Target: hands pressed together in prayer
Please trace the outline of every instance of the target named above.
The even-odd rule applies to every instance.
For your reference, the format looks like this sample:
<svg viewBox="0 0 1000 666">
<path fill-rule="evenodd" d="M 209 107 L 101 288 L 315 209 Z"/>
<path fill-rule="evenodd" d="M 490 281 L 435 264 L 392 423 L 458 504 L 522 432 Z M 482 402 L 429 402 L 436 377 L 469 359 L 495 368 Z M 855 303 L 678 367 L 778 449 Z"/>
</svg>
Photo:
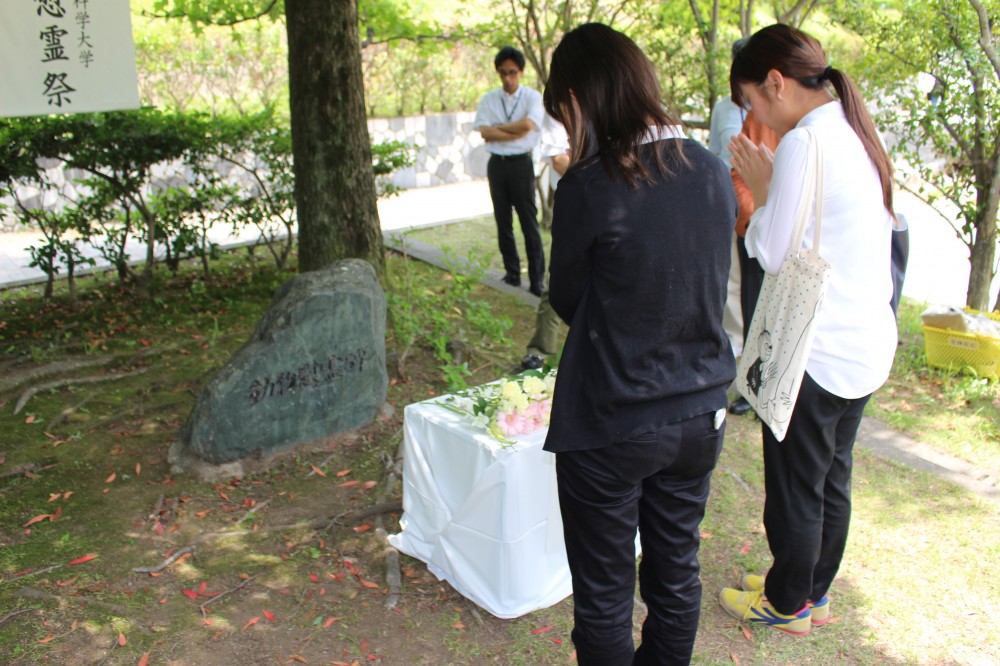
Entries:
<svg viewBox="0 0 1000 666">
<path fill-rule="evenodd" d="M 772 174 L 774 156 L 772 151 L 764 144 L 754 145 L 746 135 L 740 134 L 734 136 L 727 146 L 732 155 L 731 165 L 748 186 L 753 196 L 755 208 L 759 208 L 766 203 L 767 194 Z"/>
</svg>

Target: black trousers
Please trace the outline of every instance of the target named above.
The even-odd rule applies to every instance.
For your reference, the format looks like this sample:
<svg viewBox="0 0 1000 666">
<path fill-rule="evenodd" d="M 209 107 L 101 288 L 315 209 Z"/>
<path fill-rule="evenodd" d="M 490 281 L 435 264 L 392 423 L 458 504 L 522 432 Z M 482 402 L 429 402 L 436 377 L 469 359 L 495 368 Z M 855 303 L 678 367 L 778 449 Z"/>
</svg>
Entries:
<svg viewBox="0 0 1000 666">
<path fill-rule="evenodd" d="M 715 429 L 713 412 L 673 424 L 652 429 L 640 437 L 597 449 L 557 453 L 556 470 L 567 554 L 572 577 L 575 625 L 572 634 L 579 666 L 661 666 L 690 663 L 700 614 L 701 590 L 697 553 L 700 543 L 699 527 L 709 493 L 710 478 L 722 447 L 725 426 Z M 641 595 L 649 610 L 642 629 L 642 645 L 635 651 L 632 635 L 632 616 L 636 577 L 634 541 L 638 527 L 643 552 L 638 575 Z"/>
<path fill-rule="evenodd" d="M 524 238 L 530 285 L 540 288 L 544 285 L 545 267 L 544 251 L 537 219 L 537 207 L 535 201 L 535 179 L 530 153 L 514 159 L 503 159 L 494 155 L 488 161 L 487 174 L 498 234 L 498 242 L 507 277 L 520 279 L 520 260 L 513 230 L 513 210 L 517 213 Z"/>
<path fill-rule="evenodd" d="M 741 284 L 741 294 L 740 299 L 743 324 L 744 341 L 746 341 L 758 298 L 761 290 L 765 272 L 757 260 L 748 256 L 744 237 L 737 236 L 737 253 L 740 266 Z M 751 350 L 753 354 L 759 350 Z"/>
<path fill-rule="evenodd" d="M 764 523 L 774 562 L 765 580 L 765 591 L 768 599 L 780 613 L 791 614 L 800 611 L 808 600 L 818 601 L 827 593 L 837 573 L 845 550 L 851 514 L 851 480 L 854 444 L 864 408 L 871 395 L 855 399 L 840 398 L 820 387 L 807 372 L 804 377 L 784 441 L 779 443 L 766 425 L 762 427 L 766 494 L 764 512 Z"/>
</svg>

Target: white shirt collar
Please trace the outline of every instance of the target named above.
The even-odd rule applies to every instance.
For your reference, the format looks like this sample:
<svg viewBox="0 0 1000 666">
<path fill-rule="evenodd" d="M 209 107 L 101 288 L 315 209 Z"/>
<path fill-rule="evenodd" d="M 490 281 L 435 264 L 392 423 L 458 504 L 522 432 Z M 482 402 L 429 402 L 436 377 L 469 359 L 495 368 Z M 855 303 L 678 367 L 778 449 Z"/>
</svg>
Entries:
<svg viewBox="0 0 1000 666">
<path fill-rule="evenodd" d="M 642 144 L 673 138 L 677 138 L 681 139 L 685 138 L 682 126 L 677 125 L 671 126 L 648 126 L 647 130 L 644 134 L 641 143 Z"/>
</svg>

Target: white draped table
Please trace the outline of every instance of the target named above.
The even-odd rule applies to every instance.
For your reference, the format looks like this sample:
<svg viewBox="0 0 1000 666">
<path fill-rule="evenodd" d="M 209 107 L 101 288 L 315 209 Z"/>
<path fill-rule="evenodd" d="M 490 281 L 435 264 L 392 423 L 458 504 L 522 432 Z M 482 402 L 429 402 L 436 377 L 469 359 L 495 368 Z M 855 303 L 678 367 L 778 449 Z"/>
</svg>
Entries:
<svg viewBox="0 0 1000 666">
<path fill-rule="evenodd" d="M 409 405 L 404 409 L 404 454 L 402 531 L 388 538 L 397 549 L 427 563 L 429 570 L 474 602 L 499 618 L 513 618 L 555 604 L 572 593 L 562 531 L 555 477 L 555 455 L 542 450 L 546 429 L 516 439 L 516 445 L 506 449 L 468 418 L 428 401 Z"/>
</svg>

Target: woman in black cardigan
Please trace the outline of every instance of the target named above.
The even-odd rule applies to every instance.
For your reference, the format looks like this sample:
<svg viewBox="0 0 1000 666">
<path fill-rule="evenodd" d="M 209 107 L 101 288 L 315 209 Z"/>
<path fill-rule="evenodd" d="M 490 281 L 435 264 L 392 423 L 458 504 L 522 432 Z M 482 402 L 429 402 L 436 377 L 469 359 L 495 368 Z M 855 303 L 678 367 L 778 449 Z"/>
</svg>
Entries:
<svg viewBox="0 0 1000 666">
<path fill-rule="evenodd" d="M 735 377 L 734 359 L 722 321 L 737 204 L 728 168 L 697 142 L 684 138 L 681 127 L 664 108 L 653 65 L 629 38 L 601 24 L 587 24 L 567 33 L 554 53 L 544 99 L 547 111 L 566 126 L 571 140 L 571 164 L 556 193 L 550 273 L 550 303 L 570 329 L 560 362 L 546 449 L 556 453 L 560 503 L 575 600 L 574 640 L 580 665 L 685 664 L 690 661 L 698 622 L 701 594 L 697 549 L 710 477 L 722 446 L 727 388 Z M 631 626 L 636 575 L 634 541 L 637 527 L 641 536 L 640 590 L 648 609 L 639 649 L 634 651 Z"/>
</svg>

